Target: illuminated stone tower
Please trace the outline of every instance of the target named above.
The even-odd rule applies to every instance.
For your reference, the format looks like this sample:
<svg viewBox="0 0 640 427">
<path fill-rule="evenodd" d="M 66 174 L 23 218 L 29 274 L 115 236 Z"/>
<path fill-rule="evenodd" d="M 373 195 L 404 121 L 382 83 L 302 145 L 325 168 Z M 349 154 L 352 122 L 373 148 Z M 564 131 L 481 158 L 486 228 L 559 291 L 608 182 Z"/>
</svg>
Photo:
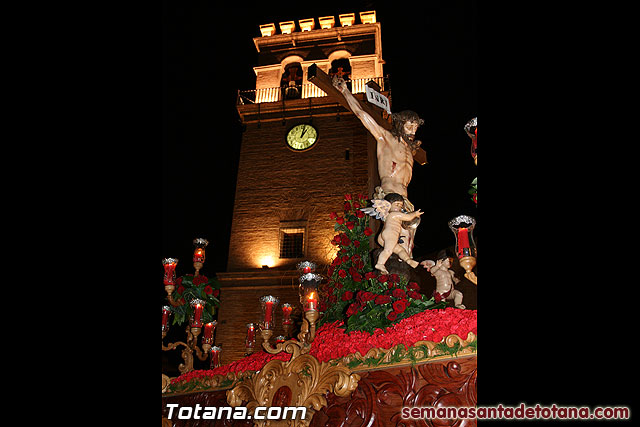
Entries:
<svg viewBox="0 0 640 427">
<path fill-rule="evenodd" d="M 288 302 L 297 307 L 298 272 L 294 268 L 302 260 L 315 261 L 321 274 L 336 255 L 336 247 L 329 243 L 335 234 L 330 212 L 342 210 L 344 193 L 360 193 L 370 195 L 379 183 L 374 139 L 355 116 L 307 80 L 307 68 L 313 64 L 331 76 L 336 74 L 346 79 L 356 97 L 364 100 L 365 84 L 373 85 L 383 93 L 388 94 L 383 72 L 380 23 L 376 22 L 375 11 L 339 15 L 303 19 L 272 24 L 260 25 L 261 36 L 253 39 L 258 55 L 255 89 L 239 91 L 237 109 L 244 127 L 239 162 L 227 271 L 218 275 L 223 287 L 216 342 L 223 346 L 223 364 L 243 356 L 245 324 L 259 321 L 259 297 L 268 294 L 279 296 L 280 304 Z M 276 329 L 274 337 L 282 331 Z"/>
</svg>

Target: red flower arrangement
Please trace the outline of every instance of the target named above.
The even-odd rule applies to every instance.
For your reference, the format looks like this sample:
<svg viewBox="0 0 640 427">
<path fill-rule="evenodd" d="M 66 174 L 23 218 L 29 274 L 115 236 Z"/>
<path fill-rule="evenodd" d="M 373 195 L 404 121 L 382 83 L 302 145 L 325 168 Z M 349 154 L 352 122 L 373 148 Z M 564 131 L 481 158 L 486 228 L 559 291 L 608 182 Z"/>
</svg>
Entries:
<svg viewBox="0 0 640 427">
<path fill-rule="evenodd" d="M 339 247 L 338 253 L 328 269 L 329 281 L 321 286 L 321 291 L 327 304 L 325 313 L 318 325 L 338 321 L 345 321 L 342 325 L 347 331 L 366 331 L 370 333 L 377 328 L 385 328 L 405 318 L 424 310 L 444 307 L 445 303 L 438 303 L 432 298 L 428 299 L 419 293 L 419 284 L 411 283 L 395 274 L 378 275 L 373 269 L 369 256 L 369 238 L 374 232 L 368 225 L 369 218 L 359 208 L 368 206 L 369 200 L 362 194 L 347 194 L 344 198 L 344 216 L 335 212 L 330 213 L 330 218 L 336 221 L 334 229 L 338 234 L 331 240 L 332 244 Z"/>
<path fill-rule="evenodd" d="M 385 329 L 375 329 L 371 334 L 365 331 L 358 331 L 346 332 L 341 321 L 326 323 L 318 329 L 309 353 L 321 362 L 326 362 L 359 352 L 363 356 L 372 348 L 390 349 L 401 343 L 408 349 L 420 341 L 430 341 L 438 343 L 451 334 L 456 334 L 466 340 L 470 331 L 477 335 L 477 310 L 463 310 L 450 307 L 445 309 L 423 311 L 400 321 L 394 325 Z M 261 351 L 244 358 L 216 368 L 212 370 L 194 370 L 171 380 L 171 384 L 177 386 L 217 375 L 225 376 L 229 373 L 238 373 L 248 371 L 259 371 L 268 362 L 276 359 L 286 361 L 290 360 L 291 354 L 283 352 L 274 355 Z"/>
<path fill-rule="evenodd" d="M 173 317 L 173 324 L 181 325 L 190 318 L 193 310 L 188 302 L 194 299 L 200 299 L 206 302 L 203 312 L 203 322 L 206 323 L 213 321 L 216 310 L 220 303 L 219 297 L 220 291 L 220 283 L 214 278 L 209 278 L 203 275 L 194 276 L 192 275 L 183 275 L 176 280 L 176 290 L 173 296 L 174 300 L 183 304 L 177 307 L 172 307 Z"/>
</svg>

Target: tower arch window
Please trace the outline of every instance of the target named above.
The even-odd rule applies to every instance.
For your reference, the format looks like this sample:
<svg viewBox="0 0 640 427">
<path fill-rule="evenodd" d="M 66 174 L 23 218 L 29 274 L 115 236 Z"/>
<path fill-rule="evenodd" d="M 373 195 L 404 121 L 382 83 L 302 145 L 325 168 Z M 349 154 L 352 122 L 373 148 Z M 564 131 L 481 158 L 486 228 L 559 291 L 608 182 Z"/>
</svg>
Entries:
<svg viewBox="0 0 640 427">
<path fill-rule="evenodd" d="M 299 62 L 291 62 L 285 66 L 282 76 L 280 85 L 282 89 L 284 99 L 297 99 L 301 98 L 302 90 L 302 84 L 303 76 L 302 67 Z"/>
<path fill-rule="evenodd" d="M 346 81 L 349 88 L 351 91 L 351 66 L 349 58 L 343 58 L 345 57 L 336 59 L 331 62 L 331 67 L 329 71 L 329 75 L 333 78 L 335 76 L 342 77 Z"/>
</svg>

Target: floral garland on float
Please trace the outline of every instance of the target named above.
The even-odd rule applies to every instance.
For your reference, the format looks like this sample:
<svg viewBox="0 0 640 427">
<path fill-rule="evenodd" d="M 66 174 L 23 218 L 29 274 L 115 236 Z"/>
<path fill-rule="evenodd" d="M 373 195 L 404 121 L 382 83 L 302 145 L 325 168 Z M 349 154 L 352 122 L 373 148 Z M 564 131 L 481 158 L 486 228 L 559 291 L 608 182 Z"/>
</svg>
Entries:
<svg viewBox="0 0 640 427">
<path fill-rule="evenodd" d="M 328 279 L 318 287 L 321 298 L 317 308 L 324 313 L 317 323 L 318 329 L 307 353 L 322 363 L 342 364 L 351 369 L 362 369 L 399 363 L 413 363 L 434 358 L 476 353 L 477 311 L 446 307 L 444 300 L 438 303 L 420 293 L 418 284 L 396 274 L 379 275 L 373 270 L 369 256 L 369 237 L 374 233 L 367 223 L 369 218 L 359 209 L 367 206 L 369 200 L 361 194 L 346 194 L 342 213 L 331 212 L 331 218 L 336 221 L 334 229 L 337 233 L 331 241 L 339 249 L 327 272 Z M 239 381 L 250 378 L 273 360 L 290 361 L 291 353 L 262 351 L 214 369 L 191 371 L 171 380 L 166 392 L 182 392 L 227 387 Z"/>
</svg>

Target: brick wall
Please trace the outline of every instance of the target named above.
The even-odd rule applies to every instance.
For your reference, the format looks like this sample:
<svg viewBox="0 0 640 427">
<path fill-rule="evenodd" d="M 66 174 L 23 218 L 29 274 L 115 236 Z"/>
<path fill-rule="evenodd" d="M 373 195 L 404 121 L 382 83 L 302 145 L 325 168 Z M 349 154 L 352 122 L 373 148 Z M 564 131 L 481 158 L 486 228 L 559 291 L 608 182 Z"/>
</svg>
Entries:
<svg viewBox="0 0 640 427">
<path fill-rule="evenodd" d="M 286 133 L 291 127 L 308 119 L 291 119 L 283 126 L 281 121 L 263 122 L 260 127 L 255 123 L 247 123 L 241 149 L 230 242 L 227 272 L 217 274 L 222 283 L 221 303 L 215 342 L 222 347 L 222 364 L 242 358 L 245 352 L 246 323 L 261 321 L 259 297 L 270 294 L 278 297 L 281 303 L 289 302 L 295 307 L 294 316 L 299 322 L 298 273 L 294 266 L 301 260 L 279 260 L 278 242 L 280 221 L 307 220 L 307 252 L 304 258 L 318 263 L 318 273 L 322 273 L 335 256 L 336 247 L 329 243 L 333 237 L 335 221 L 328 217 L 331 211 L 342 212 L 345 193 L 371 194 L 378 180 L 375 158 L 375 140 L 353 114 L 342 112 L 338 122 L 335 116 L 313 117 L 313 124 L 318 130 L 319 137 L 315 147 L 303 153 L 290 151 L 285 144 Z M 272 269 L 260 269 L 264 256 L 271 256 L 276 264 Z M 280 318 L 273 336 L 284 335 Z M 260 333 L 256 333 L 257 345 L 261 343 Z"/>
<path fill-rule="evenodd" d="M 340 211 L 343 203 L 343 195 L 347 193 L 370 193 L 369 167 L 370 155 L 368 147 L 373 140 L 357 118 L 352 115 L 343 114 L 339 122 L 335 117 L 314 117 L 313 124 L 318 130 L 319 137 L 315 147 L 305 152 L 293 152 L 285 146 L 286 132 L 293 126 L 306 120 L 290 120 L 283 126 L 281 121 L 262 123 L 260 127 L 255 123 L 249 123 L 244 133 L 239 162 L 227 271 L 241 271 L 261 267 L 263 257 L 271 256 L 276 266 L 294 266 L 299 260 L 279 260 L 278 238 L 281 221 L 307 220 L 307 259 L 323 264 L 331 261 L 335 252 L 329 241 L 335 234 L 333 230 L 334 222 L 329 216 L 330 211 Z"/>
</svg>

